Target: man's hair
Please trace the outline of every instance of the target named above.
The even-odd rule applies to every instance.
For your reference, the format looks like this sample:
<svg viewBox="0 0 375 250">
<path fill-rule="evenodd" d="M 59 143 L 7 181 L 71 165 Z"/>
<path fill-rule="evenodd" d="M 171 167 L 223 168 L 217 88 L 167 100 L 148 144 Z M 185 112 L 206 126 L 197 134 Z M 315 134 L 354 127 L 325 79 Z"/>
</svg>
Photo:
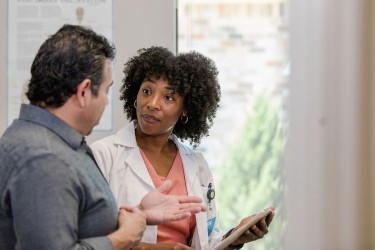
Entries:
<svg viewBox="0 0 375 250">
<path fill-rule="evenodd" d="M 105 37 L 100 35 L 89 29 L 79 26 L 66 24 L 59 29 L 56 33 L 48 38 L 41 46 L 35 58 L 31 67 L 31 78 L 29 82 L 28 91 L 26 94 L 31 104 L 43 107 L 57 108 L 63 106 L 67 99 L 73 95 L 76 91 L 77 85 L 85 79 L 91 79 L 91 89 L 94 95 L 97 95 L 100 84 L 105 80 L 105 73 L 104 68 L 106 59 L 114 60 L 115 54 L 115 48 Z"/>
</svg>

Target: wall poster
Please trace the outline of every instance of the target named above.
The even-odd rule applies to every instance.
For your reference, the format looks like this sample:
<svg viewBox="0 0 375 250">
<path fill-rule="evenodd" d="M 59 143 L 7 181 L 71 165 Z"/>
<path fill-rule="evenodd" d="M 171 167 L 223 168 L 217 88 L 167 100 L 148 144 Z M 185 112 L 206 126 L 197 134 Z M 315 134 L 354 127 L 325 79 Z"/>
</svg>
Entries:
<svg viewBox="0 0 375 250">
<path fill-rule="evenodd" d="M 30 76 L 30 70 L 32 62 L 40 46 L 48 37 L 56 32 L 62 25 L 66 23 L 87 26 L 100 34 L 106 36 L 112 43 L 114 36 L 114 11 L 113 4 L 114 0 L 8 0 L 8 35 L 7 58 L 7 83 L 6 87 L 7 91 L 7 106 L 6 110 L 7 116 L 7 125 L 10 125 L 14 119 L 18 118 L 19 113 L 20 103 L 28 103 L 25 93 Z M 112 130 L 113 124 L 113 95 L 111 90 L 109 97 L 109 102 L 104 113 L 99 125 L 93 130 L 100 131 L 107 131 Z"/>
</svg>

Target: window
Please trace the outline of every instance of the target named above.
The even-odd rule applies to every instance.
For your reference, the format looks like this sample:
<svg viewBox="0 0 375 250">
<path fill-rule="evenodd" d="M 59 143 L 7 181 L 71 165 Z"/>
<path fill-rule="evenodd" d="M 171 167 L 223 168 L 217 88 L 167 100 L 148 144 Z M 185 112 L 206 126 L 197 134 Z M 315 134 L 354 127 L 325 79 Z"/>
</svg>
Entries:
<svg viewBox="0 0 375 250">
<path fill-rule="evenodd" d="M 285 220 L 284 197 L 285 193 L 284 180 L 283 156 L 286 139 L 287 119 L 284 109 L 284 105 L 288 92 L 289 39 L 288 26 L 287 0 L 266 0 L 262 1 L 240 0 L 215 1 L 205 0 L 178 0 L 178 52 L 195 50 L 200 52 L 214 60 L 219 70 L 219 80 L 222 92 L 220 107 L 209 137 L 203 139 L 198 149 L 202 151 L 211 168 L 215 178 L 220 227 L 224 230 L 230 229 L 239 223 L 241 218 L 274 204 L 277 210 L 277 215 L 270 229 L 270 234 L 262 240 L 249 244 L 243 249 L 282 249 L 283 236 L 286 224 Z"/>
</svg>

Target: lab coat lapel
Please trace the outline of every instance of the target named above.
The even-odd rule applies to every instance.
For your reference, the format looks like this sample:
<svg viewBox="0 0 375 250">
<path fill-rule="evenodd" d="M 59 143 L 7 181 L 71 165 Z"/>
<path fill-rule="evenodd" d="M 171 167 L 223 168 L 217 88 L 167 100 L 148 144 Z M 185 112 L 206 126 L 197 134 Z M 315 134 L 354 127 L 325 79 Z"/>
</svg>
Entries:
<svg viewBox="0 0 375 250">
<path fill-rule="evenodd" d="M 134 174 L 136 176 L 142 181 L 153 189 L 155 188 L 151 178 L 148 172 L 136 142 L 135 133 L 135 121 L 132 121 L 120 131 L 117 135 L 115 140 L 115 144 L 119 144 L 119 145 L 123 146 L 125 151 L 130 151 L 126 154 L 125 163 Z"/>
<path fill-rule="evenodd" d="M 137 177 L 148 185 L 153 189 L 155 188 L 155 187 L 151 178 L 145 165 L 142 157 L 139 151 L 138 147 L 133 149 L 132 149 L 125 161 L 125 163 L 134 173 Z"/>
<path fill-rule="evenodd" d="M 177 138 L 174 137 L 175 144 L 178 145 L 184 169 L 186 184 L 187 185 L 188 195 L 199 196 L 204 202 L 203 184 L 198 177 L 198 172 L 200 163 L 197 157 L 192 157 L 196 152 L 191 151 L 184 147 L 179 143 L 177 142 Z M 195 245 L 196 247 L 200 245 L 201 246 L 195 249 L 208 249 L 208 244 L 207 246 L 208 241 L 207 224 L 207 216 L 206 212 L 200 212 L 202 213 L 195 214 L 196 218 L 197 228 L 196 226 L 198 235 L 197 236 L 195 232 L 195 237 L 194 237 L 197 241 Z"/>
<path fill-rule="evenodd" d="M 178 146 L 180 154 L 183 164 L 184 171 L 187 189 L 189 195 L 195 194 L 194 193 L 194 186 L 198 186 L 199 187 L 200 185 L 197 173 L 198 171 L 198 163 L 193 161 L 191 157 L 190 156 L 191 152 L 188 152 L 188 150 L 180 145 L 177 141 L 176 143 L 176 138 L 172 138 Z"/>
<path fill-rule="evenodd" d="M 195 246 L 197 250 L 204 249 L 208 249 L 208 245 L 207 245 L 209 238 L 208 240 L 207 225 L 207 212 L 203 212 L 195 214 L 196 218 L 196 224 L 197 222 L 196 229 L 198 234 L 198 238 L 197 238 L 200 243 L 199 244 L 195 244 Z M 202 184 L 199 179 L 197 173 L 198 169 L 197 165 L 200 163 L 196 163 L 196 170 L 193 172 L 194 171 L 189 171 L 187 172 L 192 172 L 194 173 L 195 177 L 193 181 L 191 182 L 191 186 L 189 191 L 189 195 L 192 195 L 200 197 L 203 201 L 205 201 L 203 189 Z M 190 175 L 190 178 L 193 178 L 192 174 L 188 174 Z M 188 168 L 191 166 L 187 166 Z M 198 247 L 200 244 L 200 248 Z"/>
</svg>

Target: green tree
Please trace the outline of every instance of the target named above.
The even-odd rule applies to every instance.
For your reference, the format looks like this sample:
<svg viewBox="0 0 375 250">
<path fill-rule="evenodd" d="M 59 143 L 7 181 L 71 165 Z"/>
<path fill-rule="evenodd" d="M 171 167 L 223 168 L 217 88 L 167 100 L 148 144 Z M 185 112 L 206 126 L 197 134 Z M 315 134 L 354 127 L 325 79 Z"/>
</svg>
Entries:
<svg viewBox="0 0 375 250">
<path fill-rule="evenodd" d="M 219 213 L 220 228 L 225 229 L 230 229 L 239 223 L 240 219 L 259 211 L 263 208 L 271 206 L 275 206 L 277 214 L 270 227 L 269 233 L 265 238 L 245 245 L 243 249 L 271 250 L 283 248 L 283 237 L 286 224 L 285 217 L 285 210 L 283 202 L 285 194 L 284 175 L 284 171 L 282 162 L 286 139 L 285 131 L 280 114 L 277 108 L 273 107 L 268 98 L 263 97 L 257 97 L 253 109 L 253 114 L 247 121 L 244 127 L 242 134 L 237 142 L 229 151 L 227 158 L 222 166 L 213 170 L 217 178 L 216 184 L 217 194 L 217 202 Z"/>
</svg>

